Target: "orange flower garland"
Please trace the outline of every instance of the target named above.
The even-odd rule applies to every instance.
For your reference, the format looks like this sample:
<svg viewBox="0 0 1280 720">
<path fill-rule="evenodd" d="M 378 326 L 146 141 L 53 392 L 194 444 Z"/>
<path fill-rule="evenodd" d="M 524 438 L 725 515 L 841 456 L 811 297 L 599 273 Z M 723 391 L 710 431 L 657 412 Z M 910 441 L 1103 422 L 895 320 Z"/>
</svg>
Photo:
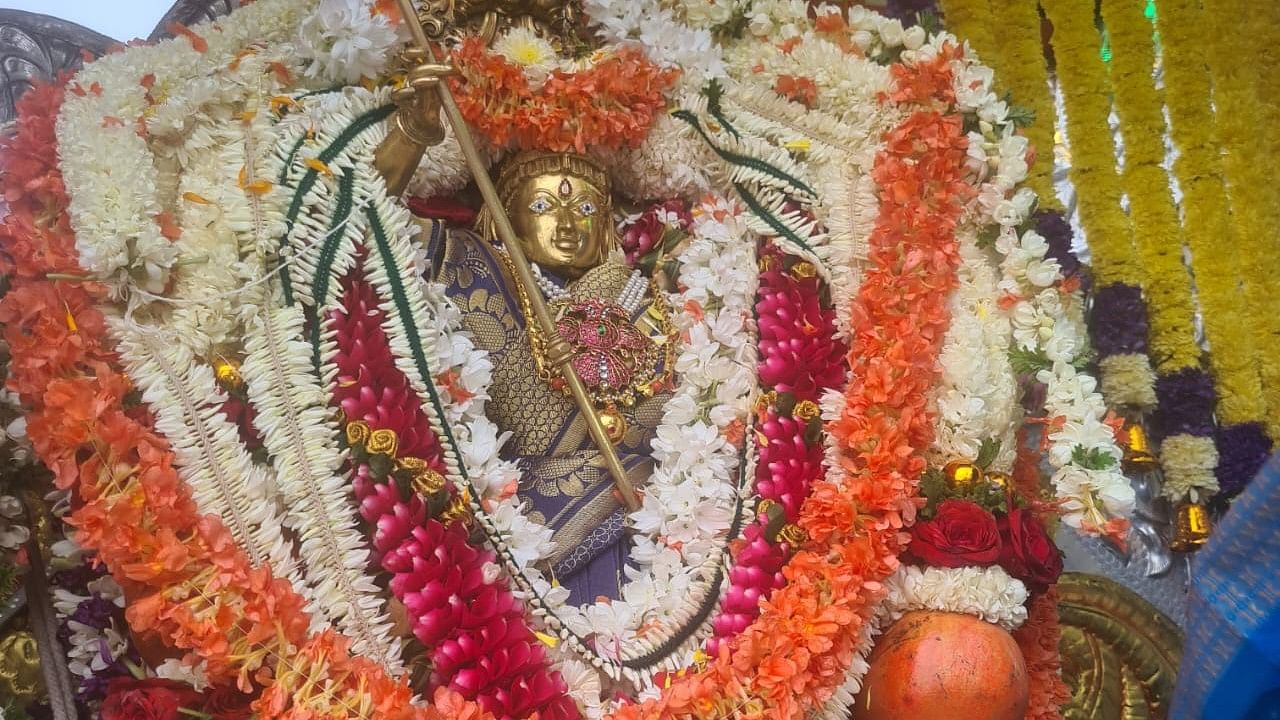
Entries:
<svg viewBox="0 0 1280 720">
<path fill-rule="evenodd" d="M 1027 621 L 1014 632 L 1014 637 L 1025 659 L 1029 680 L 1030 696 L 1025 720 L 1058 720 L 1062 717 L 1061 708 L 1071 697 L 1070 690 L 1061 676 L 1061 656 L 1058 648 L 1060 637 L 1058 610 L 1058 597 L 1056 586 L 1052 586 L 1045 592 L 1035 594 L 1029 602 Z"/>
<path fill-rule="evenodd" d="M 58 487 L 76 489 L 79 501 L 71 517 L 81 544 L 94 550 L 131 598 L 126 615 L 135 632 L 154 636 L 206 663 L 206 675 L 215 682 L 235 680 L 242 689 L 268 686 L 253 707 L 260 718 L 308 718 L 324 716 L 426 720 L 485 716 L 447 691 L 437 694 L 432 708 L 414 708 L 408 684 L 392 679 L 373 661 L 349 655 L 347 640 L 329 632 L 310 635 L 303 601 L 286 580 L 273 577 L 268 567 L 253 568 L 216 516 L 200 516 L 187 488 L 178 477 L 167 442 L 152 431 L 150 416 L 126 398 L 132 389 L 108 347 L 106 319 L 95 306 L 102 288 L 89 283 L 50 280 L 48 273 L 77 273 L 74 239 L 66 214 L 68 199 L 59 173 L 53 127 L 63 95 L 60 88 L 38 87 L 19 102 L 18 136 L 4 147 L 4 192 L 11 211 L 0 231 L 7 257 L 0 268 L 12 274 L 13 286 L 0 303 L 0 320 L 12 353 L 10 385 L 30 407 L 28 432 L 41 458 L 54 473 Z"/>
<path fill-rule="evenodd" d="M 946 297 L 957 281 L 956 223 L 972 190 L 965 180 L 966 141 L 961 116 L 951 112 L 951 72 L 948 64 L 960 51 L 950 46 L 936 58 L 918 65 L 893 67 L 898 91 L 885 100 L 920 105 L 921 109 L 888 134 L 885 150 L 878 156 L 874 173 L 880 187 L 881 211 L 871 238 L 870 266 L 853 306 L 854 330 L 848 359 L 852 370 L 843 416 L 828 428 L 841 447 L 845 482 L 820 484 L 803 506 L 799 522 L 809 539 L 784 569 L 788 584 L 764 602 L 761 617 L 731 644 L 726 644 L 707 669 L 678 679 L 659 699 L 621 708 L 613 717 L 622 720 L 692 717 L 802 717 L 821 707 L 843 681 L 858 648 L 859 635 L 884 593 L 880 582 L 895 570 L 919 503 L 916 488 L 934 427 L 926 395 L 937 374 L 937 359 L 949 320 Z"/>
<path fill-rule="evenodd" d="M 586 148 L 617 148 L 625 145 L 636 146 L 644 139 L 657 116 L 667 110 L 663 93 L 673 85 L 679 73 L 658 68 L 639 51 L 627 47 L 594 61 L 589 68 L 571 73 L 556 68 L 539 88 L 533 88 L 520 66 L 489 50 L 482 38 L 470 37 L 454 51 L 452 59 L 460 74 L 449 81 L 466 122 L 499 147 L 513 144 L 520 149 L 585 152 Z"/>
</svg>

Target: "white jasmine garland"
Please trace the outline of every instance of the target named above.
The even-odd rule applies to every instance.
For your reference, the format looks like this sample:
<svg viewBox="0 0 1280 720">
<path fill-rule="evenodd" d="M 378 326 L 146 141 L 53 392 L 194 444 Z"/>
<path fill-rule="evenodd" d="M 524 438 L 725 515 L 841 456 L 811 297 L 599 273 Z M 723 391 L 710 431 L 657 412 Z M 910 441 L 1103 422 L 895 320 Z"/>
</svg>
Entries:
<svg viewBox="0 0 1280 720">
<path fill-rule="evenodd" d="M 860 283 L 867 252 L 867 242 L 878 212 L 877 188 L 870 175 L 883 135 L 905 116 L 902 109 L 877 99 L 892 84 L 888 67 L 840 48 L 828 34 L 815 32 L 805 3 L 754 2 L 749 10 L 751 39 L 728 45 L 723 54 L 729 77 L 721 81 L 720 114 L 707 113 L 704 104 L 692 105 L 713 143 L 723 151 L 762 160 L 796 179 L 794 183 L 758 171 L 755 166 L 730 163 L 725 173 L 728 180 L 746 187 L 773 217 L 771 221 L 752 215 L 752 228 L 766 235 L 781 235 L 773 221 L 779 221 L 803 241 L 804 247 L 783 235 L 776 240 L 788 251 L 813 260 L 831 289 L 840 335 L 848 333 L 853 298 Z M 774 88 L 782 76 L 810 79 L 818 90 L 812 108 L 779 96 Z M 877 38 L 884 18 L 852 8 L 849 14 L 849 25 Z M 809 213 L 783 209 L 798 199 L 807 205 Z M 818 13 L 841 12 L 834 6 L 821 6 Z"/>
<path fill-rule="evenodd" d="M 975 461 L 984 442 L 993 441 L 1000 443 L 999 450 L 991 463 L 991 469 L 1007 473 L 1011 470 L 1016 453 L 1016 431 L 1021 420 L 1017 380 L 1009 359 L 1012 329 L 1009 318 L 997 308 L 996 272 L 985 251 L 977 248 L 975 233 L 970 227 L 959 231 L 959 250 L 962 261 L 958 270 L 958 285 L 950 300 L 951 323 L 945 336 L 939 360 L 943 373 L 932 391 L 937 416 L 934 440 L 929 452 L 932 465 L 940 467 L 953 460 Z"/>
<path fill-rule="evenodd" d="M 723 78 L 725 71 L 720 55 L 720 48 L 707 29 L 695 29 L 679 21 L 673 12 L 657 0 L 584 0 L 583 10 L 596 29 L 598 36 L 607 43 L 619 46 L 638 44 L 652 62 L 663 68 L 675 68 L 681 70 L 680 88 L 675 92 L 676 96 L 695 93 L 711 81 Z"/>
<path fill-rule="evenodd" d="M 1049 462 L 1054 469 L 1052 480 L 1058 498 L 1063 501 L 1063 522 L 1082 532 L 1092 534 L 1107 532 L 1109 520 L 1128 517 L 1134 509 L 1134 491 L 1119 469 L 1122 452 L 1106 419 L 1108 413 L 1096 380 L 1074 366 L 1088 349 L 1084 328 L 1083 305 L 1079 290 L 1063 290 L 1061 269 L 1056 261 L 1047 257 L 1048 241 L 1030 229 L 1018 235 L 1017 227 L 1026 221 L 1034 204 L 1028 189 L 1013 190 L 1026 174 L 1025 163 L 1008 162 L 1003 153 L 1024 154 L 1026 148 L 1023 142 L 1008 142 L 1009 129 L 995 124 L 983 137 L 989 153 L 982 168 L 1006 168 L 1002 171 L 979 173 L 984 178 L 974 210 L 979 221 L 1000 228 L 994 246 L 1001 258 L 999 290 L 1012 302 L 1001 305 L 999 311 L 1010 319 L 1013 331 L 1012 350 L 1040 365 L 1034 379 L 1045 386 Z"/>
<path fill-rule="evenodd" d="M 162 234 L 158 219 L 163 210 L 164 180 L 157 168 L 165 165 L 136 129 L 140 117 L 162 137 L 188 118 L 198 121 L 200 108 L 222 85 L 221 77 L 237 54 L 252 44 L 274 45 L 292 36 L 311 3 L 307 0 L 261 0 L 226 17 L 192 28 L 208 45 L 206 52 L 198 52 L 184 36 L 102 57 L 78 73 L 62 107 L 57 125 L 62 170 L 70 198 L 69 212 L 83 269 L 105 282 L 119 296 L 133 286 L 154 293 L 164 290 L 179 250 Z M 148 92 L 163 108 L 152 109 L 147 100 Z M 152 80 L 150 91 L 142 83 L 149 75 Z"/>
<path fill-rule="evenodd" d="M 650 201 L 680 198 L 692 202 L 710 193 L 714 185 L 713 174 L 717 161 L 710 148 L 685 122 L 675 119 L 668 113 L 657 117 L 643 142 L 637 147 L 593 151 L 602 165 L 610 168 L 615 188 L 620 192 L 637 201 Z"/>
<path fill-rule="evenodd" d="M 889 623 L 909 612 L 923 610 L 969 614 L 1011 631 L 1021 626 L 1027 618 L 1028 591 L 1022 582 L 1010 576 L 999 566 L 952 568 L 903 566 L 885 581 L 888 594 L 882 610 Z"/>
<path fill-rule="evenodd" d="M 201 512 L 218 514 L 232 537 L 256 567 L 269 563 L 275 576 L 288 579 L 306 600 L 312 599 L 301 578 L 291 547 L 282 533 L 282 510 L 274 497 L 275 481 L 270 470 L 256 464 L 239 438 L 239 428 L 222 412 L 227 396 L 216 380 L 211 367 L 197 358 L 183 344 L 169 343 L 161 332 L 118 317 L 108 318 L 126 372 L 155 416 L 155 428 L 169 441 L 175 457 L 175 464 Z"/>
<path fill-rule="evenodd" d="M 372 3 L 365 0 L 319 0 L 312 12 L 307 15 L 298 28 L 298 48 L 302 57 L 307 60 L 306 75 L 330 82 L 355 83 L 364 78 L 376 78 L 383 70 L 397 47 L 406 39 L 402 23 L 394 22 L 384 14 L 376 11 Z"/>
</svg>

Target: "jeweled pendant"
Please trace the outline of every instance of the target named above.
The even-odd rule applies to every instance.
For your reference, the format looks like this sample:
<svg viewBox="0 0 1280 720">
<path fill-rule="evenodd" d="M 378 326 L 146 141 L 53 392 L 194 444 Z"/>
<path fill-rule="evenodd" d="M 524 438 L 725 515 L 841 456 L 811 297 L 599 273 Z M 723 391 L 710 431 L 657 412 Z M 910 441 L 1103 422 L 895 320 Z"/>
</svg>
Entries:
<svg viewBox="0 0 1280 720">
<path fill-rule="evenodd" d="M 615 406 L 610 406 L 598 411 L 598 415 L 607 435 L 612 443 L 617 444 L 622 440 L 626 433 L 628 426 L 625 419 Z"/>
</svg>

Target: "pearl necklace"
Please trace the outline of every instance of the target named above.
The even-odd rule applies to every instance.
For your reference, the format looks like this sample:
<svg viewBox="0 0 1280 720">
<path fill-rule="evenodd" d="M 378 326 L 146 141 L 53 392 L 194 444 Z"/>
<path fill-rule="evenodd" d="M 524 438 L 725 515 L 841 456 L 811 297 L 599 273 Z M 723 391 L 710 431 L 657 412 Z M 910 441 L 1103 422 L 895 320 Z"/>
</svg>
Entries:
<svg viewBox="0 0 1280 720">
<path fill-rule="evenodd" d="M 616 303 L 630 314 L 634 314 L 638 309 L 644 298 L 648 286 L 648 282 L 639 269 L 635 269 L 616 298 Z M 544 274 L 539 265 L 531 263 L 535 279 L 545 298 L 551 302 L 566 301 L 571 297 L 568 290 Z"/>
</svg>

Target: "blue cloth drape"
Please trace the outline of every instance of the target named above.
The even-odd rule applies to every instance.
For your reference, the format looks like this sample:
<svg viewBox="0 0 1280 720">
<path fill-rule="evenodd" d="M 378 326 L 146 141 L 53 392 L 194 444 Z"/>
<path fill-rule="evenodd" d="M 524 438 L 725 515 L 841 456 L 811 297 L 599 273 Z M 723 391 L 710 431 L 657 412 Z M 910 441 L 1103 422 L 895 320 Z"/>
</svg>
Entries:
<svg viewBox="0 0 1280 720">
<path fill-rule="evenodd" d="M 1275 455 L 1235 501 L 1210 540 L 1194 559 L 1186 641 L 1170 718 L 1176 720 L 1280 720 L 1280 455 Z"/>
</svg>

